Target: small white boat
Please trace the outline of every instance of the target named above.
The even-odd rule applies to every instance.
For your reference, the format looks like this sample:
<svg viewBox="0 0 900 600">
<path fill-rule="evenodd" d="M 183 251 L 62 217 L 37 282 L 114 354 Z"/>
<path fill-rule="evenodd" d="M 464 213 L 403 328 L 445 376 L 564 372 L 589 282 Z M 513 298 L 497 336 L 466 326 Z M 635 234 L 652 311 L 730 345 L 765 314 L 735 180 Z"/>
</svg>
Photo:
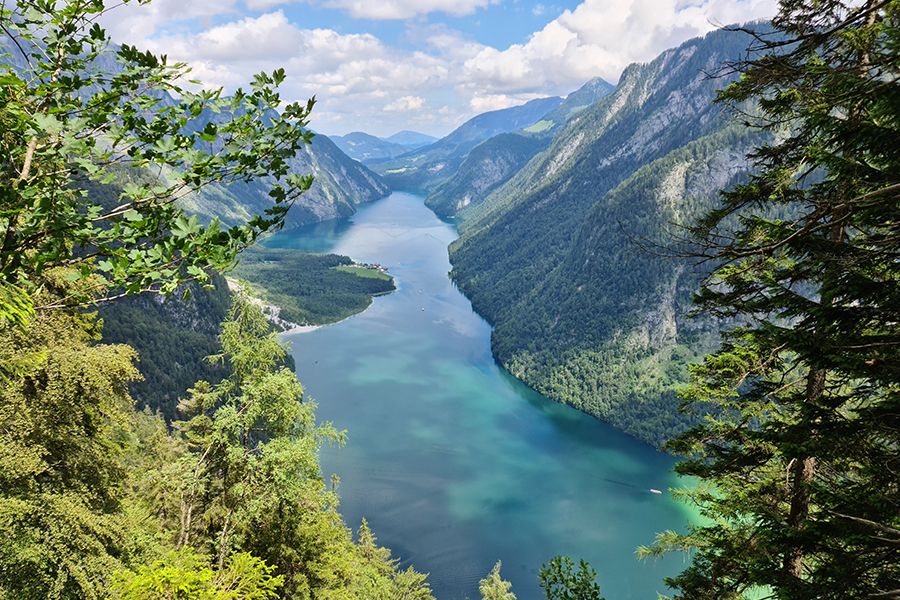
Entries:
<svg viewBox="0 0 900 600">
<path fill-rule="evenodd" d="M 663 492 L 659 490 L 654 488 L 650 488 L 650 490 L 649 490 L 651 493 L 660 495 L 664 493 Z"/>
</svg>

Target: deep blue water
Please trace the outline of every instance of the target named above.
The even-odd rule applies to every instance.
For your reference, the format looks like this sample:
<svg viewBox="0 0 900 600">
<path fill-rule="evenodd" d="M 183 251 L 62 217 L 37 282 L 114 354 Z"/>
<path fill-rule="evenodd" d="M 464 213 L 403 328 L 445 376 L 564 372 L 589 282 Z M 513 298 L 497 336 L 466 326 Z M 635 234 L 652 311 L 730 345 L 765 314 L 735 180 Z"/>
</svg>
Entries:
<svg viewBox="0 0 900 600">
<path fill-rule="evenodd" d="M 541 564 L 559 552 L 592 562 L 607 600 L 654 599 L 664 576 L 678 572 L 682 557 L 642 563 L 634 555 L 637 546 L 651 542 L 656 532 L 685 526 L 689 513 L 668 494 L 654 495 L 648 489 L 676 486 L 672 459 L 593 418 L 542 397 L 499 368 L 490 354 L 490 328 L 448 278 L 447 245 L 457 237 L 454 227 L 439 220 L 415 195 L 397 193 L 363 208 L 350 220 L 279 233 L 267 245 L 346 254 L 359 261 L 385 264 L 395 278 L 398 291 L 376 299 L 367 311 L 340 323 L 307 333 L 288 335 L 300 380 L 319 404 L 318 416 L 349 432 L 347 447 L 325 449 L 322 458 L 324 475 L 339 474 L 344 519 L 355 529 L 364 515 L 378 537 L 404 563 L 428 573 L 438 600 L 478 599 L 477 583 L 499 558 L 519 600 L 541 599 L 536 575 Z"/>
</svg>

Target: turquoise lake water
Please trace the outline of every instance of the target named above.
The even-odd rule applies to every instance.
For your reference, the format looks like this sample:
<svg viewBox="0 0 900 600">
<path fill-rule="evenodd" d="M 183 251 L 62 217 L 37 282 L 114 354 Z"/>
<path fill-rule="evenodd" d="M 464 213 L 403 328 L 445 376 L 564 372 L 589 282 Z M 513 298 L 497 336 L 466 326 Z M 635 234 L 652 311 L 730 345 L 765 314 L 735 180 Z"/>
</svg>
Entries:
<svg viewBox="0 0 900 600">
<path fill-rule="evenodd" d="M 678 483 L 672 471 L 673 459 L 578 411 L 550 401 L 514 379 L 496 364 L 490 353 L 490 328 L 448 278 L 448 244 L 457 237 L 454 227 L 438 219 L 416 195 L 398 193 L 363 208 L 349 220 L 279 233 L 267 245 L 345 254 L 358 261 L 384 264 L 395 278 L 398 291 L 376 299 L 367 311 L 342 322 L 307 333 L 288 335 L 300 380 L 319 405 L 318 416 L 349 432 L 346 447 L 325 449 L 322 458 L 324 475 L 338 474 L 344 520 L 354 529 L 365 516 L 382 544 L 391 548 L 395 556 L 429 575 L 438 600 L 478 599 L 477 584 L 499 558 L 519 600 L 542 599 L 537 578 L 538 568 L 556 553 L 591 561 L 607 600 L 655 600 L 657 591 L 664 592 L 662 577 L 679 572 L 684 559 L 677 555 L 661 561 L 639 561 L 634 553 L 637 546 L 651 542 L 656 532 L 684 527 L 689 514 L 666 490 Z M 650 487 L 666 491 L 662 496 L 650 493 Z"/>
</svg>

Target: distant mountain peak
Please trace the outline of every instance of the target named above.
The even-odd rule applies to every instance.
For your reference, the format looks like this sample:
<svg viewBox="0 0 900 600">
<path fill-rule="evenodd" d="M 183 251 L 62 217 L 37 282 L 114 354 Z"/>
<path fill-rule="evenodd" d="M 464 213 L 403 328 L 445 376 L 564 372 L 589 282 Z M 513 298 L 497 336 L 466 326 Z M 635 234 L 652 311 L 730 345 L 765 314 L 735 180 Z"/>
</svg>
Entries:
<svg viewBox="0 0 900 600">
<path fill-rule="evenodd" d="M 427 134 L 409 130 L 404 130 L 382 139 L 389 142 L 415 148 L 431 144 L 439 139 L 435 137 Z"/>
</svg>

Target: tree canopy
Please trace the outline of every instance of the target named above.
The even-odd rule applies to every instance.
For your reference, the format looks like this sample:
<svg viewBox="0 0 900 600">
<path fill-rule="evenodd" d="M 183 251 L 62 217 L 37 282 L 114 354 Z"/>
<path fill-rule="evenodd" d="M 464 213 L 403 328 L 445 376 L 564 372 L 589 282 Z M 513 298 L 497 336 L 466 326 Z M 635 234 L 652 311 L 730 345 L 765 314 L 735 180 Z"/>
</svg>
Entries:
<svg viewBox="0 0 900 600">
<path fill-rule="evenodd" d="M 305 127 L 314 102 L 283 104 L 277 88 L 285 80 L 284 70 L 257 74 L 250 86 L 225 97 L 221 89 L 203 89 L 190 80 L 187 66 L 127 45 L 115 46 L 96 20 L 110 8 L 103 0 L 29 0 L 0 9 L 3 59 L 0 68 L 0 289 L 0 319 L 21 323 L 34 312 L 34 289 L 53 289 L 37 308 L 71 306 L 143 291 L 172 292 L 187 280 L 207 280 L 207 268 L 228 269 L 238 251 L 253 242 L 260 233 L 279 226 L 291 205 L 311 183 L 311 177 L 289 172 L 287 161 L 313 136 Z M 204 225 L 181 209 L 178 201 L 210 183 L 246 182 L 261 177 L 271 178 L 271 207 L 244 225 L 225 228 L 216 221 Z M 91 190 L 95 184 L 119 182 L 117 196 L 104 203 Z"/>
<path fill-rule="evenodd" d="M 702 481 L 689 495 L 709 520 L 687 535 L 663 534 L 654 550 L 694 549 L 693 564 L 670 582 L 683 598 L 741 598 L 753 593 L 757 597 L 798 599 L 897 597 L 900 592 L 900 451 L 900 160 L 900 2 L 879 0 L 806 2 L 782 0 L 772 34 L 759 34 L 748 60 L 736 66 L 743 75 L 720 96 L 728 104 L 755 102 L 759 112 L 742 115 L 750 126 L 770 131 L 774 141 L 755 149 L 753 177 L 724 194 L 720 205 L 693 228 L 704 258 L 718 265 L 696 297 L 700 310 L 733 324 L 721 349 L 693 369 L 693 383 L 683 392 L 690 409 L 706 415 L 703 423 L 669 445 L 689 457 L 677 469 Z"/>
</svg>

